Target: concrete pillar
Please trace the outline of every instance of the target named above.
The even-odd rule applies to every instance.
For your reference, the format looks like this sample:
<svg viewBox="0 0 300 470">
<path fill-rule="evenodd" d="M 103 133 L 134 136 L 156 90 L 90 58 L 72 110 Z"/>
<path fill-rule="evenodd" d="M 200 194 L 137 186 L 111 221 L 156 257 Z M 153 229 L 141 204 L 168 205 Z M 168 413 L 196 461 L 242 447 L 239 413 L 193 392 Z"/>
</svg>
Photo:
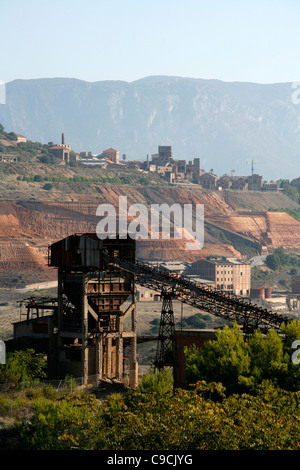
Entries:
<svg viewBox="0 0 300 470">
<path fill-rule="evenodd" d="M 55 349 L 53 353 L 53 356 L 49 357 L 49 367 L 53 376 L 56 377 L 60 376 L 60 356 L 59 352 L 61 347 L 63 346 L 61 338 L 61 332 L 63 328 L 63 272 L 61 268 L 58 268 L 58 282 L 57 295 L 58 295 L 57 299 L 58 303 L 57 312 L 57 328 L 58 330 L 56 335 L 55 333 Z"/>
<path fill-rule="evenodd" d="M 118 380 L 122 380 L 123 376 L 123 339 L 121 335 L 116 339 L 116 376 Z"/>
<path fill-rule="evenodd" d="M 62 269 L 60 268 L 58 268 L 58 314 L 58 331 L 61 331 L 62 327 L 63 319 L 63 302 L 62 298 L 63 292 L 63 276 Z"/>
<path fill-rule="evenodd" d="M 131 358 L 130 362 L 129 381 L 129 385 L 134 388 L 136 388 L 138 384 L 138 366 L 136 352 L 137 354 L 137 338 L 136 331 L 137 327 L 136 308 L 136 288 L 134 282 L 132 298 L 133 307 L 131 313 L 131 329 L 133 335 L 131 339 Z"/>
<path fill-rule="evenodd" d="M 105 363 L 105 375 L 109 378 L 113 377 L 112 376 L 112 338 L 111 336 L 107 336 L 105 341 L 106 345 L 106 350 Z"/>
<path fill-rule="evenodd" d="M 97 353 L 96 362 L 96 375 L 98 376 L 98 380 L 101 381 L 103 377 L 103 335 L 100 333 L 97 338 L 97 343 L 96 348 Z"/>
<path fill-rule="evenodd" d="M 88 309 L 87 286 L 87 282 L 88 282 L 87 278 L 83 273 L 82 278 L 82 371 L 83 383 L 86 384 L 88 383 L 88 342 L 87 338 L 88 334 Z"/>
</svg>

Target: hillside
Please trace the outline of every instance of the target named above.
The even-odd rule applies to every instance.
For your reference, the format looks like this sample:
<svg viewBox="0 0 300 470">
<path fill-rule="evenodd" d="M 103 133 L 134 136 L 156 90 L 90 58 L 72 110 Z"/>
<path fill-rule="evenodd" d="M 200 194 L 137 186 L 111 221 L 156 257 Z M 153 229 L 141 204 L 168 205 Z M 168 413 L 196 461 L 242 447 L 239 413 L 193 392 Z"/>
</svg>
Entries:
<svg viewBox="0 0 300 470">
<path fill-rule="evenodd" d="M 48 247 L 51 243 L 74 233 L 95 231 L 99 219 L 96 215 L 98 204 L 109 203 L 118 206 L 119 196 L 127 195 L 129 205 L 140 203 L 150 208 L 151 204 L 203 204 L 205 217 L 205 236 L 203 249 L 196 251 L 186 251 L 185 246 L 186 240 L 143 240 L 137 242 L 137 257 L 146 260 L 172 260 L 193 261 L 210 255 L 231 256 L 253 256 L 265 245 L 270 251 L 280 246 L 290 250 L 300 250 L 300 223 L 284 212 L 269 212 L 269 207 L 274 210 L 299 208 L 298 204 L 281 192 L 273 193 L 249 191 L 214 191 L 203 189 L 197 185 L 171 185 L 153 173 L 147 173 L 131 168 L 127 165 L 110 165 L 105 168 L 91 168 L 78 165 L 69 166 L 56 159 L 50 163 L 41 163 L 41 156 L 47 155 L 47 146 L 37 143 L 17 144 L 9 134 L 2 133 L 2 143 L 9 151 L 14 150 L 18 156 L 17 161 L 10 163 L 0 162 L 0 180 L 1 184 L 0 205 L 0 286 L 9 285 L 13 282 L 18 285 L 56 279 L 56 271 L 47 267 Z"/>
<path fill-rule="evenodd" d="M 300 137 L 299 124 L 299 107 L 292 102 L 292 83 L 266 84 L 244 83 L 174 77 L 149 77 L 130 83 L 119 81 L 88 82 L 65 78 L 26 80 L 16 80 L 6 84 L 6 106 L 0 106 L 0 122 L 10 131 L 17 130 L 31 140 L 45 143 L 49 141 L 58 142 L 63 131 L 66 136 L 66 140 L 76 152 L 91 151 L 97 154 L 110 147 L 118 149 L 121 156 L 124 152 L 130 159 L 145 160 L 146 156 L 157 152 L 158 145 L 173 145 L 174 158 L 190 160 L 200 156 L 201 166 L 206 171 L 213 169 L 220 176 L 234 169 L 236 175 L 250 174 L 250 159 L 260 163 L 256 169 L 267 180 L 285 178 L 289 179 L 300 174 L 299 157 Z"/>
<path fill-rule="evenodd" d="M 101 202 L 117 203 L 119 195 L 127 195 L 129 204 L 136 202 L 146 204 L 167 202 L 171 204 L 180 201 L 181 203 L 193 201 L 204 205 L 206 222 L 218 223 L 219 226 L 247 236 L 251 233 L 253 238 L 267 245 L 272 249 L 282 245 L 288 248 L 300 249 L 300 223 L 283 213 L 277 212 L 260 214 L 261 225 L 257 224 L 256 220 L 251 214 L 236 216 L 220 194 L 199 189 L 188 190 L 183 188 L 128 186 L 98 185 L 93 197 L 74 192 L 67 198 L 63 198 L 62 189 L 55 194 L 55 200 L 48 199 L 36 201 L 30 200 L 0 200 L 0 275 L 3 281 L 8 277 L 13 278 L 21 274 L 26 282 L 36 282 L 42 280 L 54 279 L 57 274 L 46 266 L 47 248 L 52 242 L 74 233 L 94 231 L 99 220 L 96 216 L 96 209 Z M 175 260 L 192 261 L 213 254 L 242 257 L 238 245 L 234 249 L 232 242 L 224 240 L 210 230 L 206 230 L 204 248 L 199 251 L 186 251 L 184 240 L 157 241 L 151 240 L 138 242 L 138 257 L 147 260 Z M 283 218 L 283 223 L 273 223 L 267 231 L 266 221 L 271 217 Z M 34 191 L 34 186 L 38 186 L 37 194 L 42 183 L 34 183 L 30 191 Z M 292 230 L 287 230 L 287 223 L 291 225 Z M 281 195 L 281 204 L 286 197 Z M 238 218 L 240 225 L 235 224 Z"/>
</svg>

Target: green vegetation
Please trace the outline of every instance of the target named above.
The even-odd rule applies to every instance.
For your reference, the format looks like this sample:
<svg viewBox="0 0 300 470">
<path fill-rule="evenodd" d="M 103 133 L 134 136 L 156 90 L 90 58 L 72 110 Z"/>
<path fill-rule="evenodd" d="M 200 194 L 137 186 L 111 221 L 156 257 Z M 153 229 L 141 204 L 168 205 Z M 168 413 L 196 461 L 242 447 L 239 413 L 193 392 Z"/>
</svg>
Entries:
<svg viewBox="0 0 300 470">
<path fill-rule="evenodd" d="M 0 122 L 0 139 L 5 140 L 13 141 L 17 141 L 17 136 L 14 132 L 10 132 L 8 133 L 4 131 L 4 127 Z M 5 149 L 6 147 L 1 144 L 0 152 L 5 151 Z"/>
<path fill-rule="evenodd" d="M 17 139 L 17 135 L 13 132 L 8 133 L 4 131 L 4 128 L 2 124 L 0 124 L 0 139 L 13 142 L 15 145 L 4 145 L 0 142 L 0 152 L 17 152 L 21 154 L 26 153 L 32 156 L 39 154 L 39 159 L 42 163 L 46 163 L 50 164 L 55 162 L 55 159 L 52 154 L 48 152 L 49 145 L 38 142 L 26 141 L 28 142 L 19 142 L 16 144 Z"/>
<path fill-rule="evenodd" d="M 195 383 L 200 380 L 204 380 L 208 382 L 220 381 L 225 388 L 228 395 L 235 393 L 250 393 L 255 394 L 258 388 L 266 381 L 285 390 L 296 391 L 300 390 L 300 368 L 291 361 L 291 346 L 294 340 L 300 339 L 300 322 L 294 321 L 282 328 L 287 337 L 285 343 L 273 329 L 269 331 L 265 338 L 258 329 L 253 336 L 245 338 L 241 330 L 236 324 L 232 327 L 225 326 L 222 330 L 216 330 L 217 339 L 206 343 L 203 349 L 192 346 L 185 349 L 186 361 L 186 375 L 190 383 Z"/>
<path fill-rule="evenodd" d="M 298 203 L 299 203 L 299 193 L 296 187 L 295 187 L 291 185 L 289 180 L 278 180 L 279 188 L 281 188 L 283 193 L 287 195 L 289 198 Z"/>
<path fill-rule="evenodd" d="M 300 366 L 291 361 L 291 346 L 294 340 L 300 338 L 300 322 L 294 321 L 283 329 L 285 340 L 271 329 L 266 338 L 258 331 L 247 340 L 236 325 L 217 331 L 217 340 L 207 342 L 204 349 L 186 348 L 187 375 L 193 384 L 188 390 L 174 389 L 171 368 L 161 373 L 151 373 L 144 376 L 136 390 L 125 389 L 122 393 L 112 393 L 101 399 L 96 398 L 97 391 L 80 389 L 73 384 L 71 388 L 72 377 L 66 377 L 64 388 L 57 390 L 48 385 L 37 384 L 33 387 L 18 390 L 13 388 L 9 393 L 0 393 L 0 449 L 10 448 L 10 438 L 13 437 L 14 449 L 31 450 L 167 450 L 175 451 L 210 450 L 297 450 L 300 444 Z M 18 371 L 21 363 L 26 371 L 25 376 L 35 380 L 44 375 L 44 365 L 41 357 L 28 349 L 24 355 L 13 353 L 9 362 L 9 369 Z M 19 373 L 17 382 L 25 382 Z"/>
<path fill-rule="evenodd" d="M 160 372 L 152 372 L 144 375 L 137 389 L 137 393 L 168 393 L 172 392 L 173 386 L 173 374 L 171 369 L 167 369 L 166 371 Z"/>
<path fill-rule="evenodd" d="M 51 190 L 53 187 L 54 186 L 50 183 L 45 183 L 45 185 L 43 187 L 44 190 Z"/>
<path fill-rule="evenodd" d="M 31 450 L 168 450 L 174 451 L 211 450 L 296 450 L 299 446 L 300 424 L 300 393 L 281 390 L 266 384 L 259 388 L 255 396 L 247 394 L 226 397 L 221 383 L 207 383 L 201 380 L 193 389 L 157 392 L 153 391 L 129 391 L 124 395 L 113 393 L 105 399 L 99 400 L 93 395 L 76 390 L 71 394 L 46 387 L 15 394 L 12 403 L 5 394 L 0 394 L 0 416 L 22 417 L 17 420 L 9 434 L 14 436 L 14 449 Z M 2 444 L 9 441 L 5 440 L 5 430 L 0 435 Z"/>
<path fill-rule="evenodd" d="M 293 266 L 292 270 L 293 268 L 295 271 L 295 267 L 300 267 L 300 260 L 298 256 L 297 257 L 292 255 L 286 254 L 283 248 L 284 247 L 279 247 L 271 254 L 266 257 L 266 265 L 271 269 L 275 271 L 281 267 L 286 266 Z"/>
<path fill-rule="evenodd" d="M 211 318 L 208 314 L 197 313 L 195 314 L 183 319 L 182 322 L 178 322 L 176 326 L 178 327 L 178 328 L 182 326 L 183 329 L 199 329 L 206 328 L 208 322 L 210 322 Z"/>
<path fill-rule="evenodd" d="M 24 175 L 23 177 L 19 175 L 16 179 L 19 181 L 30 182 L 41 182 L 64 183 L 76 183 L 103 184 L 107 183 L 111 184 L 130 185 L 136 184 L 147 185 L 151 185 L 151 180 L 143 176 L 138 175 L 138 177 L 128 175 L 116 176 L 98 176 L 93 178 L 81 175 L 75 175 L 71 177 L 68 177 L 61 174 L 48 176 L 50 175 L 43 176 L 39 174 L 37 175 Z"/>
<path fill-rule="evenodd" d="M 9 384 L 31 383 L 46 377 L 47 362 L 43 354 L 36 354 L 33 349 L 28 349 L 7 353 L 6 365 L 0 364 L 0 383 Z"/>
<path fill-rule="evenodd" d="M 282 208 L 278 209 L 272 208 L 268 208 L 269 212 L 284 212 L 288 214 L 298 221 L 300 221 L 300 208 L 296 208 L 292 209 L 288 208 Z"/>
<path fill-rule="evenodd" d="M 184 318 L 177 322 L 175 326 L 178 329 L 201 329 L 218 327 L 227 324 L 223 319 L 213 317 L 208 314 L 201 313 L 197 313 Z M 150 329 L 149 333 L 155 335 L 159 333 L 160 319 L 155 317 L 150 323 Z"/>
</svg>

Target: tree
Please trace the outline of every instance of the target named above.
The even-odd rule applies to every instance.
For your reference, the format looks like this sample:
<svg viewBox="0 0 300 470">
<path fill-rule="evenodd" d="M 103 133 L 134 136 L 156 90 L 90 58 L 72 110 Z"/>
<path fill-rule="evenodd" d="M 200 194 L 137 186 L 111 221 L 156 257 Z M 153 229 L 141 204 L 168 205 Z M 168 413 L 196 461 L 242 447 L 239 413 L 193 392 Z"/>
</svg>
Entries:
<svg viewBox="0 0 300 470">
<path fill-rule="evenodd" d="M 268 333 L 266 337 L 264 337 L 260 330 L 256 330 L 253 336 L 249 338 L 248 342 L 249 346 L 249 352 L 251 363 L 250 370 L 251 384 L 254 391 L 264 380 L 268 380 L 272 382 L 276 385 L 284 386 L 286 375 L 288 368 L 288 363 L 290 359 L 284 348 L 284 344 L 279 335 L 272 328 Z"/>
<path fill-rule="evenodd" d="M 267 335 L 263 335 L 260 330 L 256 330 L 252 336 L 244 339 L 241 331 L 237 325 L 230 327 L 226 326 L 221 330 L 217 330 L 217 336 L 216 340 L 205 343 L 205 347 L 201 349 L 194 346 L 185 349 L 186 359 L 186 375 L 191 384 L 201 380 L 209 382 L 219 381 L 225 386 L 227 394 L 247 392 L 254 393 L 264 381 L 268 381 L 275 386 L 280 387 L 286 390 L 297 391 L 300 387 L 300 366 L 292 362 L 291 356 L 293 352 L 291 345 L 295 339 L 300 339 L 300 321 L 294 321 L 281 328 L 286 337 L 284 341 L 275 330 L 271 329 Z"/>
<path fill-rule="evenodd" d="M 43 177 L 40 175 L 35 175 L 33 179 L 34 182 L 41 182 L 43 181 Z"/>
<path fill-rule="evenodd" d="M 240 377 L 249 374 L 250 366 L 250 360 L 248 348 L 243 339 L 243 333 L 235 322 L 232 328 L 226 326 L 221 330 L 216 330 L 217 339 L 206 342 L 205 347 L 200 349 L 193 346 L 189 348 L 185 348 L 186 376 L 190 383 L 195 383 L 199 380 L 204 380 L 208 382 L 221 382 L 224 386 L 228 394 L 241 391 L 245 386 L 240 384 Z"/>
<path fill-rule="evenodd" d="M 39 156 L 39 160 L 41 163 L 48 164 L 54 164 L 55 162 L 55 157 L 53 155 L 47 154 L 45 154 L 40 157 Z"/>
<path fill-rule="evenodd" d="M 280 267 L 281 263 L 280 258 L 278 255 L 279 254 L 273 253 L 275 254 L 267 255 L 266 259 L 266 263 L 269 268 L 275 271 L 276 270 Z"/>
<path fill-rule="evenodd" d="M 43 354 L 38 354 L 32 349 L 28 349 L 24 351 L 22 350 L 7 354 L 6 365 L 0 366 L 0 383 L 16 383 L 29 382 L 43 378 L 46 376 L 46 372 L 47 362 Z"/>
<path fill-rule="evenodd" d="M 54 186 L 50 183 L 46 183 L 43 187 L 44 190 L 51 190 L 53 187 Z"/>
</svg>

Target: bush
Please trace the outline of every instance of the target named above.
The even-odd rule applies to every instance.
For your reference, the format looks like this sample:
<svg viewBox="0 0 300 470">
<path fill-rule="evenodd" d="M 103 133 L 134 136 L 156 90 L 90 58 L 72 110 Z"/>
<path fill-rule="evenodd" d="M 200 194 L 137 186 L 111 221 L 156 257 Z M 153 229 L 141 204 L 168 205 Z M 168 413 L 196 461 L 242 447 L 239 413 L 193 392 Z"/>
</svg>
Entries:
<svg viewBox="0 0 300 470">
<path fill-rule="evenodd" d="M 48 164 L 53 164 L 55 163 L 55 159 L 53 155 L 45 154 L 40 157 L 39 156 L 39 160 L 41 163 Z"/>
<path fill-rule="evenodd" d="M 43 181 L 43 177 L 40 175 L 35 175 L 33 179 L 34 182 L 41 182 Z"/>
<path fill-rule="evenodd" d="M 141 382 L 138 387 L 137 390 L 138 393 L 148 393 L 152 392 L 163 393 L 171 392 L 173 388 L 173 374 L 171 369 L 168 369 L 162 372 L 154 372 L 143 375 Z"/>
<path fill-rule="evenodd" d="M 12 384 L 23 383 L 30 383 L 46 377 L 47 360 L 45 358 L 43 354 L 38 354 L 32 349 L 28 349 L 24 351 L 17 351 L 7 354 L 6 363 L 5 365 L 0 365 L 0 383 Z"/>
<path fill-rule="evenodd" d="M 297 450 L 299 446 L 300 425 L 299 392 L 286 392 L 273 388 L 267 381 L 260 387 L 256 396 L 244 394 L 225 397 L 220 383 L 206 385 L 203 381 L 192 390 L 186 391 L 178 389 L 173 393 L 149 393 L 145 395 L 131 390 L 123 397 L 116 393 L 109 396 L 107 400 L 97 400 L 93 397 L 75 395 L 51 402 L 42 398 L 34 403 L 30 419 L 21 422 L 14 428 L 22 449 L 49 450 L 77 449 L 82 450 L 166 450 L 182 452 L 196 450 Z M 218 396 L 216 403 L 209 397 Z M 9 404 L 3 403 L 8 411 Z"/>
<path fill-rule="evenodd" d="M 42 189 L 47 190 L 51 190 L 53 187 L 54 186 L 50 183 L 45 183 L 45 184 Z"/>
<path fill-rule="evenodd" d="M 273 254 L 267 256 L 266 258 L 266 262 L 267 266 L 271 268 L 272 270 L 276 270 L 280 268 L 282 266 L 289 264 L 291 260 L 289 255 L 285 253 L 283 247 L 280 247 L 275 250 Z"/>
</svg>

